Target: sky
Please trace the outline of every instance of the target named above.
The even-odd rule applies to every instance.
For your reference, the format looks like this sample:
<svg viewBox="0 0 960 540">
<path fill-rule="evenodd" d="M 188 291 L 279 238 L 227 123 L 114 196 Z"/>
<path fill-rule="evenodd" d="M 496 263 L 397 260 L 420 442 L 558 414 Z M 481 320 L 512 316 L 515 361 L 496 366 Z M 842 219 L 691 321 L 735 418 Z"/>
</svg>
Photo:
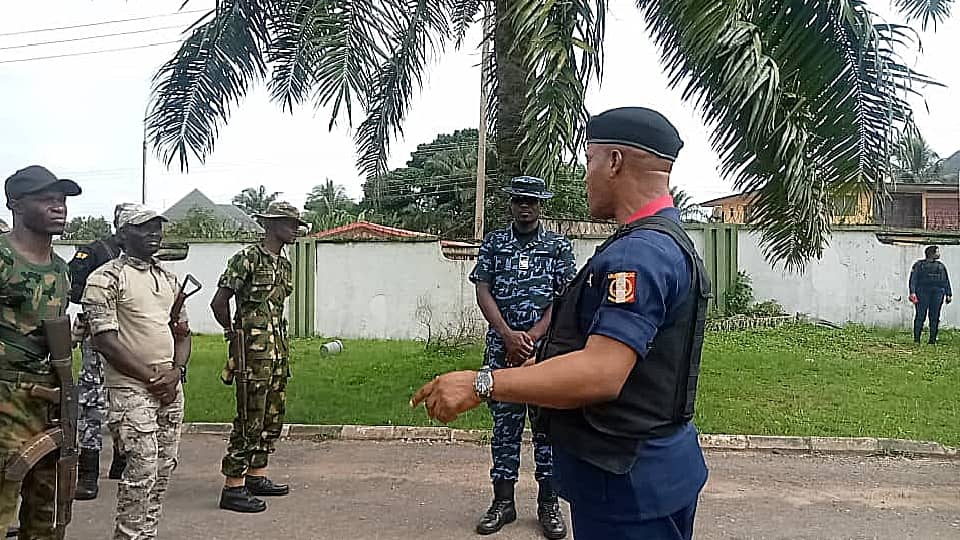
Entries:
<svg viewBox="0 0 960 540">
<path fill-rule="evenodd" d="M 176 42 L 201 13 L 177 13 L 183 0 L 35 0 L 5 5 L 0 27 L 0 179 L 29 164 L 43 164 L 59 176 L 75 179 L 85 192 L 69 202 L 69 215 L 111 216 L 115 203 L 140 200 L 144 111 L 156 69 L 176 51 Z M 235 110 L 205 165 L 193 160 L 189 173 L 167 168 L 150 153 L 146 163 L 146 204 L 162 212 L 195 187 L 217 202 L 226 203 L 243 188 L 263 185 L 300 207 L 311 187 L 329 178 L 346 187 L 349 195 L 359 199 L 363 180 L 357 170 L 351 127 L 344 118 L 333 130 L 328 130 L 329 111 L 307 105 L 291 114 L 270 102 L 263 88 L 256 88 Z M 685 143 L 671 181 L 701 201 L 730 193 L 733 186 L 719 175 L 717 154 L 710 147 L 707 130 L 697 110 L 680 99 L 680 91 L 670 89 L 638 10 L 632 0 L 610 0 L 603 81 L 591 87 L 586 104 L 591 114 L 617 106 L 638 105 L 661 110 L 677 127 Z M 436 134 L 476 126 L 479 120 L 479 25 L 475 25 L 462 49 L 433 58 L 431 68 L 404 124 L 404 136 L 391 145 L 390 167 L 402 166 L 418 143 L 430 142 Z M 942 158 L 960 149 L 960 110 L 952 93 L 960 84 L 960 73 L 952 56 L 960 42 L 960 14 L 934 32 L 920 33 L 922 53 L 906 51 L 905 61 L 948 86 L 923 88 L 923 96 L 911 98 L 921 131 Z M 873 1 L 870 6 L 890 22 L 902 22 L 886 2 Z M 210 9 L 213 0 L 190 0 L 184 11 Z M 1 209 L 0 216 L 9 222 L 9 211 Z"/>
</svg>

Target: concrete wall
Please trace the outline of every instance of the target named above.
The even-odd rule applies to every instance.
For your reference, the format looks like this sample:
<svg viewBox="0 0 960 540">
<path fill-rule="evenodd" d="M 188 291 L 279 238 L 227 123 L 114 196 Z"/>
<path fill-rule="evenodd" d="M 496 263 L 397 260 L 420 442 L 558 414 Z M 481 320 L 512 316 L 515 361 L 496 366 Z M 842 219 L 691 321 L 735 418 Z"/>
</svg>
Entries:
<svg viewBox="0 0 960 540">
<path fill-rule="evenodd" d="M 915 310 L 908 300 L 908 278 L 913 263 L 923 257 L 924 246 L 898 246 L 881 244 L 870 231 L 836 231 L 821 260 L 812 262 L 801 276 L 773 269 L 764 260 L 755 235 L 741 230 L 738 241 L 739 267 L 752 277 L 754 293 L 757 300 L 776 299 L 790 312 L 800 312 L 839 323 L 852 322 L 892 327 L 911 328 Z M 960 287 L 960 246 L 941 247 L 942 259 L 950 272 L 954 289 Z M 941 325 L 960 327 L 960 303 L 956 302 L 942 309 Z"/>
<path fill-rule="evenodd" d="M 163 263 L 165 267 L 182 277 L 189 272 L 204 286 L 200 292 L 190 298 L 187 303 L 187 311 L 191 327 L 195 332 L 220 334 L 221 330 L 219 325 L 212 316 L 209 306 L 216 289 L 217 280 L 225 267 L 227 261 L 231 256 L 242 248 L 244 244 L 234 243 L 197 243 L 191 245 L 186 260 Z M 73 257 L 76 247 L 71 245 L 55 245 L 55 251 L 68 262 Z M 71 305 L 71 313 L 77 312 L 77 306 Z"/>
</svg>

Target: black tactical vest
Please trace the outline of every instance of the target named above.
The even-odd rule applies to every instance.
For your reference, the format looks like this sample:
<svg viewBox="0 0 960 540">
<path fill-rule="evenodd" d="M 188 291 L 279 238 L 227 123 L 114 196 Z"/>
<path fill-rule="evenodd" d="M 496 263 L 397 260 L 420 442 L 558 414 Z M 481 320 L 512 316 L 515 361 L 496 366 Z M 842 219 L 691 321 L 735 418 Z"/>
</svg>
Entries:
<svg viewBox="0 0 960 540">
<path fill-rule="evenodd" d="M 632 468 L 638 446 L 646 439 L 673 434 L 693 418 L 708 299 L 712 291 L 709 278 L 691 240 L 678 223 L 666 217 L 654 215 L 626 225 L 597 248 L 596 255 L 637 228 L 665 233 L 676 242 L 691 263 L 691 290 L 682 303 L 667 312 L 669 319 L 658 331 L 645 358 L 638 359 L 617 400 L 570 410 L 541 409 L 538 414 L 534 429 L 548 434 L 552 443 L 601 468 L 621 474 Z M 552 319 L 546 340 L 538 352 L 538 361 L 583 349 L 588 337 L 580 326 L 579 303 L 590 265 L 589 260 L 561 297 L 554 302 Z"/>
<path fill-rule="evenodd" d="M 920 289 L 935 289 L 946 288 L 948 279 L 947 275 L 946 268 L 940 261 L 934 260 L 922 260 L 917 262 L 917 287 Z"/>
</svg>

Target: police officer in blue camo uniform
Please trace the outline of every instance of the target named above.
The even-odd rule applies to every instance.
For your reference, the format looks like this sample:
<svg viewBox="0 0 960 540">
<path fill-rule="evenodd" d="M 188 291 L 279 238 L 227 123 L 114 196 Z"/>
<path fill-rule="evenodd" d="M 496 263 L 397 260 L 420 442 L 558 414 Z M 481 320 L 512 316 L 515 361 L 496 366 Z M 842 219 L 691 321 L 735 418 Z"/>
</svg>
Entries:
<svg viewBox="0 0 960 540">
<path fill-rule="evenodd" d="M 486 339 L 484 369 L 496 370 L 520 364 L 532 356 L 535 345 L 544 335 L 549 324 L 553 300 L 575 274 L 574 255 L 569 241 L 561 235 L 543 229 L 539 221 L 542 201 L 552 197 L 542 179 L 524 176 L 513 179 L 509 188 L 504 189 L 511 197 L 512 224 L 507 228 L 489 233 L 482 243 L 476 265 L 469 279 L 476 284 L 477 301 L 490 326 Z M 518 478 L 522 437 L 528 409 L 526 405 L 492 400 L 489 405 L 494 420 L 491 475 L 494 492 L 494 501 L 477 526 L 478 534 L 492 534 L 517 518 L 514 497 L 514 485 Z M 552 453 L 543 433 L 536 432 L 534 436 L 535 477 L 539 483 L 538 518 L 546 538 L 565 538 L 566 530 L 552 478 Z"/>
<path fill-rule="evenodd" d="M 599 219 L 615 218 L 621 227 L 597 249 L 554 305 L 550 327 L 533 365 L 488 372 L 459 371 L 438 377 L 418 390 L 410 404 L 424 403 L 430 416 L 446 423 L 488 399 L 540 405 L 536 427 L 547 432 L 554 451 L 554 472 L 560 495 L 570 503 L 574 535 L 579 540 L 691 540 L 697 503 L 708 474 L 693 419 L 707 302 L 711 287 L 702 262 L 683 229 L 669 193 L 669 174 L 683 144 L 674 126 L 658 112 L 646 108 L 630 107 L 611 110 L 591 118 L 587 126 L 587 190 L 591 215 Z"/>
</svg>

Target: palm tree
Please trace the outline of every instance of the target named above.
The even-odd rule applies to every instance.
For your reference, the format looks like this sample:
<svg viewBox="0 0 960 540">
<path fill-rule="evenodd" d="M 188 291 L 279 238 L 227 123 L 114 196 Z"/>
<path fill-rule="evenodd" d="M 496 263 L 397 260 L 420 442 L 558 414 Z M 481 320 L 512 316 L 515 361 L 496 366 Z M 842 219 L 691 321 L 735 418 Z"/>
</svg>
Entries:
<svg viewBox="0 0 960 540">
<path fill-rule="evenodd" d="M 192 156 L 203 161 L 213 150 L 216 136 L 250 87 L 264 80 L 274 100 L 287 111 L 305 102 L 331 110 L 330 125 L 362 109 L 364 119 L 355 131 L 361 169 L 372 177 L 385 172 L 390 143 L 403 126 L 414 92 L 421 87 L 429 55 L 461 46 L 466 33 L 484 10 L 494 49 L 493 61 L 483 67 L 502 180 L 522 172 L 550 178 L 561 165 L 556 156 L 576 157 L 584 140 L 586 88 L 600 77 L 607 0 L 235 0 L 223 0 L 198 22 L 173 58 L 156 75 L 148 123 L 149 135 L 161 159 L 169 166 L 176 159 L 185 170 Z M 700 107 L 725 173 L 740 190 L 758 190 L 752 222 L 761 229 L 766 256 L 794 268 L 821 254 L 828 240 L 832 199 L 839 193 L 882 190 L 892 142 L 911 115 L 904 95 L 916 82 L 931 82 L 900 62 L 896 49 L 913 38 L 903 26 L 876 24 L 864 0 L 834 0 L 719 2 L 715 0 L 637 0 L 675 87 Z M 901 8 L 927 25 L 948 15 L 949 1 L 899 0 Z"/>
<path fill-rule="evenodd" d="M 919 131 L 915 126 L 911 126 L 902 136 L 893 159 L 894 176 L 897 182 L 916 183 L 940 179 L 942 161 L 936 152 L 932 149 Z"/>
<path fill-rule="evenodd" d="M 304 208 L 308 210 L 322 215 L 342 210 L 350 210 L 356 207 L 356 203 L 346 194 L 345 186 L 339 184 L 335 184 L 332 179 L 325 179 L 324 183 L 314 186 L 307 196 Z"/>
<path fill-rule="evenodd" d="M 686 221 L 692 220 L 700 215 L 700 208 L 693 202 L 693 198 L 684 190 L 674 185 L 670 189 L 670 194 L 674 201 L 674 205 L 680 213 L 681 220 Z"/>
<path fill-rule="evenodd" d="M 275 202 L 280 192 L 267 193 L 266 187 L 262 185 L 257 188 L 246 188 L 232 199 L 233 205 L 239 207 L 248 215 L 265 212 L 271 203 Z"/>
</svg>

